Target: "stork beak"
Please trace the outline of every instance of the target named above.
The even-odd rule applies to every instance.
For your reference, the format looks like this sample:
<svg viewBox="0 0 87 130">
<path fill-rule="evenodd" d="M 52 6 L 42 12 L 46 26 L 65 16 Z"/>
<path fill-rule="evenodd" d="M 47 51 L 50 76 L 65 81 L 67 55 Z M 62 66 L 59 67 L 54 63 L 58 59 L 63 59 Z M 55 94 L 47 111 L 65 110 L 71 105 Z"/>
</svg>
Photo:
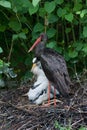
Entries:
<svg viewBox="0 0 87 130">
<path fill-rule="evenodd" d="M 30 49 L 29 48 L 28 53 L 32 51 L 36 45 L 38 45 L 41 41 L 41 35 L 34 43 Z"/>
<path fill-rule="evenodd" d="M 36 66 L 35 62 L 32 66 L 31 71 L 32 73 L 32 71 Z"/>
</svg>

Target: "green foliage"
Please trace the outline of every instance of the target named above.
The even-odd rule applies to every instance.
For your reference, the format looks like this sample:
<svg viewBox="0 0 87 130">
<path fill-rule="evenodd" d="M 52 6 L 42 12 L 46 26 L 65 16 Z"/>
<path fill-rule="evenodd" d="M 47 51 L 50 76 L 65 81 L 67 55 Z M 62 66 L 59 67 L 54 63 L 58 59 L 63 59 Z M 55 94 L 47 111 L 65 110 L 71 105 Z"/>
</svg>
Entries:
<svg viewBox="0 0 87 130">
<path fill-rule="evenodd" d="M 74 21 L 73 20 L 73 15 L 74 14 L 70 13 L 65 15 L 65 19 L 70 22 Z"/>
<path fill-rule="evenodd" d="M 41 23 L 37 23 L 34 27 L 33 30 L 35 33 L 43 31 L 44 27 Z"/>
<path fill-rule="evenodd" d="M 24 32 L 20 32 L 22 33 L 14 34 L 13 35 L 12 39 L 13 41 L 19 39 L 17 38 L 24 39 L 25 41 L 26 37 L 26 36 Z"/>
<path fill-rule="evenodd" d="M 79 128 L 79 130 L 87 130 L 87 128 L 86 127 L 83 127 Z"/>
<path fill-rule="evenodd" d="M 37 4 L 37 6 L 33 6 L 31 3 L 29 10 L 30 15 L 32 15 L 37 12 L 37 11 L 39 7 Z"/>
<path fill-rule="evenodd" d="M 55 121 L 54 125 L 56 129 L 61 130 L 72 130 L 72 126 L 71 125 L 67 126 L 62 126 L 57 122 L 59 121 Z M 87 130 L 87 128 L 85 127 L 81 127 L 77 130 Z"/>
<path fill-rule="evenodd" d="M 38 4 L 41 0 L 33 0 L 32 2 L 33 6 L 37 6 Z"/>
<path fill-rule="evenodd" d="M 0 5 L 7 8 L 11 8 L 11 3 L 8 1 L 1 0 L 0 3 Z"/>
<path fill-rule="evenodd" d="M 56 121 L 55 120 L 55 125 L 54 123 L 56 130 L 58 128 L 60 130 L 71 130 L 71 126 L 66 127 L 62 126 Z"/>
<path fill-rule="evenodd" d="M 0 53 L 4 52 L 3 51 L 3 50 L 0 46 Z"/>
<path fill-rule="evenodd" d="M 14 31 L 20 31 L 21 27 L 21 25 L 18 21 L 13 19 L 13 21 L 12 19 L 9 23 L 9 27 Z"/>
<path fill-rule="evenodd" d="M 21 79 L 28 72 L 26 71 L 31 69 L 33 54 L 33 53 L 27 54 L 28 50 L 31 46 L 40 33 L 46 31 L 46 32 L 48 36 L 48 40 L 47 47 L 53 48 L 54 49 L 65 57 L 65 59 L 68 63 L 68 67 L 74 69 L 74 63 L 75 65 L 76 63 L 78 72 L 82 71 L 83 67 L 87 67 L 87 60 L 85 61 L 83 60 L 87 58 L 87 6 L 87 2 L 80 0 L 76 1 L 72 0 L 70 3 L 68 0 L 46 0 L 48 1 L 40 0 L 0 0 L 0 44 L 1 48 L 0 49 L 0 55 L 2 60 L 4 56 L 5 58 L 6 56 L 6 60 L 11 62 L 12 67 L 15 67 Z M 27 75 L 31 78 L 31 75 L 30 70 Z"/>
<path fill-rule="evenodd" d="M 87 38 L 87 26 L 84 26 L 83 29 L 83 34 L 84 38 Z"/>
<path fill-rule="evenodd" d="M 64 17 L 67 12 L 66 8 L 63 8 L 59 7 L 57 11 L 58 18 L 59 17 L 65 18 Z"/>
<path fill-rule="evenodd" d="M 4 80 L 3 75 L 7 77 L 7 78 L 11 78 L 9 77 L 14 78 L 17 76 L 15 73 L 14 73 L 12 68 L 10 68 L 10 63 L 8 62 L 3 61 L 5 60 L 0 59 L 0 87 L 4 87 L 5 85 L 5 84 Z M 0 53 L 4 52 L 3 51 L 1 47 L 0 48 Z"/>
<path fill-rule="evenodd" d="M 65 1 L 63 0 L 55 0 L 56 3 L 60 5 Z"/>
<path fill-rule="evenodd" d="M 55 2 L 53 1 L 51 2 L 46 2 L 44 7 L 47 13 L 50 13 L 54 11 L 55 7 Z"/>
</svg>

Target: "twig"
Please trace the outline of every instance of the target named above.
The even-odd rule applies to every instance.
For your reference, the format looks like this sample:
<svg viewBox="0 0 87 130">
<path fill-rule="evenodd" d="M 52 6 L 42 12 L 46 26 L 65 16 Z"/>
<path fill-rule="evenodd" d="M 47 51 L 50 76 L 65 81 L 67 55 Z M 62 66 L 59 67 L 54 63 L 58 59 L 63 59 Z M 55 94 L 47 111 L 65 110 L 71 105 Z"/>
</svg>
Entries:
<svg viewBox="0 0 87 130">
<path fill-rule="evenodd" d="M 71 123 L 71 127 L 75 126 L 76 125 L 80 122 L 84 120 L 83 118 L 79 120 L 72 124 Z"/>
<path fill-rule="evenodd" d="M 28 122 L 24 124 L 19 128 L 16 130 L 20 130 L 24 127 L 30 123 L 30 121 L 28 121 Z M 35 125 L 30 128 L 28 128 L 28 130 L 32 130 L 34 128 L 39 126 L 39 124 L 37 124 Z"/>
</svg>

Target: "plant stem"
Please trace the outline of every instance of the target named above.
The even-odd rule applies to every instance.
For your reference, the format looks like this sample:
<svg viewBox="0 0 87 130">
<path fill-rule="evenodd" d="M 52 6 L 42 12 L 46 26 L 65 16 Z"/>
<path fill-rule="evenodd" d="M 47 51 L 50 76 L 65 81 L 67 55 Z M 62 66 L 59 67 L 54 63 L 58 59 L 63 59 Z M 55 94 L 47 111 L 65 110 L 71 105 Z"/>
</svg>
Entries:
<svg viewBox="0 0 87 130">
<path fill-rule="evenodd" d="M 72 31 L 73 41 L 76 42 L 75 34 L 74 29 L 74 27 L 72 23 L 71 22 L 71 27 Z"/>
<path fill-rule="evenodd" d="M 64 25 L 62 23 L 62 37 L 63 41 L 62 39 L 63 43 L 65 41 L 65 37 L 64 30 L 65 32 L 64 28 Z"/>
<path fill-rule="evenodd" d="M 67 32 L 64 33 L 66 33 L 67 45 L 69 42 L 69 37 Z M 65 28 L 67 28 L 66 21 L 65 22 Z"/>
<path fill-rule="evenodd" d="M 80 41 L 81 31 L 81 21 L 79 19 L 79 39 Z"/>
<path fill-rule="evenodd" d="M 56 27 L 57 31 L 56 32 L 56 41 L 58 41 L 58 24 L 57 22 Z"/>
<path fill-rule="evenodd" d="M 10 61 L 12 52 L 14 41 L 13 43 L 13 39 L 12 41 L 9 54 L 8 57 L 8 63 Z"/>
<path fill-rule="evenodd" d="M 4 35 L 6 46 L 7 46 L 7 50 L 9 50 L 9 48 L 6 35 L 5 36 L 5 32 L 4 31 Z"/>
<path fill-rule="evenodd" d="M 48 19 L 47 15 L 45 15 L 44 22 L 44 30 L 46 34 L 48 23 Z"/>
</svg>

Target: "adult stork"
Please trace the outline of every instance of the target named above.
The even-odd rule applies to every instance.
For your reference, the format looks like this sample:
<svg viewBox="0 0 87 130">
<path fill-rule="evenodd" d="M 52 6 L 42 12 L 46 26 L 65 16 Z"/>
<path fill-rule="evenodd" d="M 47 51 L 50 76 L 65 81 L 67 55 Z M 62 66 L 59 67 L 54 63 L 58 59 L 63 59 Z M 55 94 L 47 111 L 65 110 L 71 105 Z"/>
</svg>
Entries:
<svg viewBox="0 0 87 130">
<path fill-rule="evenodd" d="M 31 50 L 35 49 L 35 55 L 40 61 L 45 74 L 48 79 L 59 92 L 63 97 L 69 97 L 70 89 L 71 82 L 70 79 L 67 68 L 66 63 L 64 59 L 60 54 L 53 50 L 54 49 L 48 48 L 46 47 L 46 43 L 48 38 L 46 34 L 45 33 L 41 33 L 39 37 L 35 42 L 31 48 L 30 48 L 28 52 L 33 51 Z"/>
</svg>

